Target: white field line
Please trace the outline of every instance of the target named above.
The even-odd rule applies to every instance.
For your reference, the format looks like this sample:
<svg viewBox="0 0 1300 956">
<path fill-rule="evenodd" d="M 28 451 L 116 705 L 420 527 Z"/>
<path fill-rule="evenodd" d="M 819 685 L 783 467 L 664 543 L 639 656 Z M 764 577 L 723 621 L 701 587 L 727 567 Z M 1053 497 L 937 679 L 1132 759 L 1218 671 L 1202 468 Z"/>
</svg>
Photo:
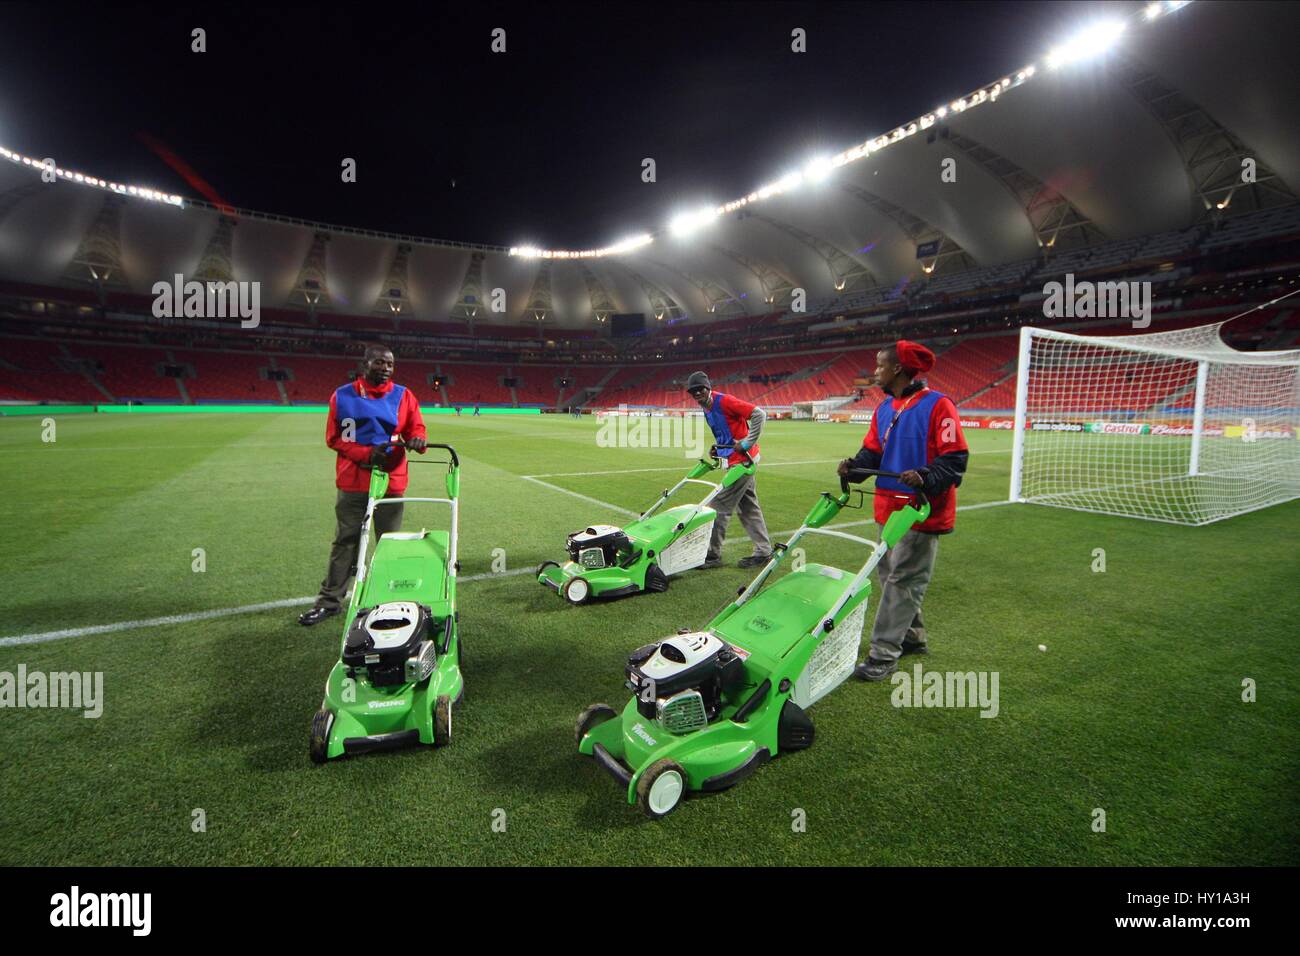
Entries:
<svg viewBox="0 0 1300 956">
<path fill-rule="evenodd" d="M 11 447 L 0 449 L 0 454 L 29 452 L 44 454 L 53 451 L 84 453 L 88 452 L 167 451 L 178 449 L 213 449 L 211 444 L 169 444 L 160 449 L 160 446 L 137 446 L 123 445 L 87 446 L 83 447 L 66 444 L 61 447 L 57 442 L 45 444 L 33 442 L 30 447 Z M 227 450 L 237 451 L 248 448 L 275 448 L 323 446 L 323 442 L 310 442 L 232 443 L 223 447 Z"/>
<path fill-rule="evenodd" d="M 100 625 L 18 635 L 0 638 L 0 647 L 22 646 L 69 638 L 144 628 L 197 622 L 250 613 L 313 604 L 315 596 L 307 596 L 235 607 Z M 525 567 L 499 572 L 490 572 L 465 576 L 458 579 L 460 583 L 510 577 L 535 573 L 535 568 Z M 1012 502 L 999 500 L 958 507 L 958 511 L 973 510 L 1010 504 Z M 874 520 L 865 519 L 856 521 L 827 525 L 832 529 L 842 529 L 874 524 Z M 749 539 L 735 536 L 724 543 L 724 547 L 746 543 Z M 796 528 L 775 533 L 774 537 L 783 538 L 793 534 Z"/>
<path fill-rule="evenodd" d="M 314 604 L 315 595 L 235 607 L 99 625 L 12 636 L 0 638 L 0 647 L 18 646 L 45 642 L 54 640 L 134 629 L 196 622 L 268 610 Z M 534 573 L 535 568 L 519 568 L 511 570 L 470 575 L 458 578 L 459 583 L 496 578 L 501 578 Z"/>
<path fill-rule="evenodd" d="M 556 477 L 572 477 L 603 476 L 672 471 L 679 470 L 680 466 L 666 466 L 662 467 L 616 470 L 561 473 L 553 473 L 519 476 L 528 479 L 538 479 Z M 767 468 L 788 466 L 838 463 L 841 459 L 819 459 L 815 460 L 768 462 L 760 464 L 760 471 Z M 978 452 L 978 456 L 1001 454 L 1011 454 L 1012 448 Z"/>
<path fill-rule="evenodd" d="M 519 476 L 522 478 L 541 486 L 599 506 L 632 517 L 639 517 L 639 513 L 634 511 L 593 498 L 540 480 L 534 476 Z"/>
<path fill-rule="evenodd" d="M 525 478 L 532 479 L 556 477 L 570 477 L 599 476 L 672 471 L 679 471 L 683 465 L 661 467 L 603 471 L 593 471 L 566 473 L 555 473 L 519 476 Z M 836 463 L 842 459 L 825 459 L 821 460 L 766 462 L 760 463 L 760 469 L 775 467 L 812 464 Z M 691 459 L 683 459 L 682 464 L 686 464 Z"/>
</svg>

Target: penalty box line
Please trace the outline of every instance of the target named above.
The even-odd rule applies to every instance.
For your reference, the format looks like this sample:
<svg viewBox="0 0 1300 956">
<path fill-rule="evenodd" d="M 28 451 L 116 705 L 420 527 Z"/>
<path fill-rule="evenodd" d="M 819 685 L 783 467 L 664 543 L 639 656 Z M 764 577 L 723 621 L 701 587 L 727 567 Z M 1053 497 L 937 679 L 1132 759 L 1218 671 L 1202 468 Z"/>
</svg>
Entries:
<svg viewBox="0 0 1300 956">
<path fill-rule="evenodd" d="M 11 636 L 0 638 L 0 647 L 22 646 L 76 637 L 119 632 L 127 630 L 204 621 L 245 614 L 314 604 L 315 595 L 234 607 L 99 625 Z M 525 567 L 499 572 L 489 572 L 457 578 L 460 583 L 512 577 L 535 572 L 535 568 Z M 1004 499 L 959 507 L 957 511 L 974 510 L 1012 504 Z M 871 518 L 827 526 L 832 529 L 842 529 L 874 524 Z M 726 547 L 749 542 L 747 537 L 733 536 L 723 543 Z M 796 528 L 774 534 L 779 538 L 792 535 Z"/>
</svg>

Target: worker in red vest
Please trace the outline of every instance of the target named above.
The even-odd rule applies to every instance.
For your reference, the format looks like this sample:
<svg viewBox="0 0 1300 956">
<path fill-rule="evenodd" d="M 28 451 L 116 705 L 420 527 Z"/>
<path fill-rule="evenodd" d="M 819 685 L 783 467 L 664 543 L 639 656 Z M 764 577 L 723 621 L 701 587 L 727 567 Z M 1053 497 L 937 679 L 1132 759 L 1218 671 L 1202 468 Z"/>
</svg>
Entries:
<svg viewBox="0 0 1300 956">
<path fill-rule="evenodd" d="M 325 442 L 336 454 L 336 530 L 326 574 L 313 608 L 299 616 L 299 623 L 309 627 L 340 613 L 358 556 L 360 530 L 368 504 L 371 470 L 377 467 L 390 473 L 387 497 L 401 497 L 407 486 L 408 468 L 404 449 L 393 449 L 390 444 L 399 438 L 411 449 L 423 454 L 426 447 L 426 428 L 413 390 L 392 381 L 395 363 L 392 351 L 381 345 L 371 345 L 365 351 L 364 374 L 337 389 L 330 397 Z M 403 505 L 376 507 L 373 520 L 377 535 L 400 530 Z"/>
<path fill-rule="evenodd" d="M 734 396 L 713 390 L 707 374 L 698 370 L 688 377 L 685 389 L 701 407 L 720 453 L 726 455 L 729 466 L 743 463 L 745 453 L 756 463 L 759 459 L 758 439 L 767 416 L 762 408 Z M 754 475 L 747 475 L 720 492 L 710 503 L 716 513 L 711 539 L 702 569 L 721 567 L 721 552 L 732 513 L 738 512 L 742 526 L 754 544 L 754 553 L 739 560 L 738 566 L 744 568 L 761 566 L 771 559 L 772 545 L 756 492 Z"/>
<path fill-rule="evenodd" d="M 841 477 L 856 467 L 900 473 L 901 479 L 877 477 L 874 498 L 874 518 L 882 526 L 890 515 L 915 499 L 915 491 L 922 491 L 930 501 L 931 515 L 886 552 L 877 566 L 881 594 L 867 659 L 854 670 L 862 680 L 881 681 L 896 671 L 901 655 L 929 653 L 921 605 L 933 573 L 940 535 L 950 533 L 954 527 L 958 486 L 967 467 L 968 449 L 955 405 L 948 397 L 929 387 L 920 376 L 932 369 L 936 357 L 928 348 L 904 339 L 879 351 L 873 382 L 887 393 L 887 398 L 876 409 L 862 447 L 852 459 L 842 460 L 837 470 Z"/>
</svg>

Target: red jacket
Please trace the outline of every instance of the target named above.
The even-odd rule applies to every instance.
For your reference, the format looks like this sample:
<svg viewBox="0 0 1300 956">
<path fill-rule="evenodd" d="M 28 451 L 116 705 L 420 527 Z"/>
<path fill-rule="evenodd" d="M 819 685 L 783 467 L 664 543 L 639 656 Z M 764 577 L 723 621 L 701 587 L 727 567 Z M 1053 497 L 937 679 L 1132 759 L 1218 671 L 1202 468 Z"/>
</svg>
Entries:
<svg viewBox="0 0 1300 956">
<path fill-rule="evenodd" d="M 755 405 L 730 394 L 713 391 L 711 395 L 710 406 L 705 412 L 705 419 L 714 435 L 716 444 L 725 447 L 733 447 L 749 435 L 749 420 L 755 410 Z M 738 449 L 728 457 L 728 464 L 743 464 L 744 458 Z M 756 441 L 747 451 L 751 458 L 756 460 L 760 452 Z"/>
<path fill-rule="evenodd" d="M 955 479 L 959 484 L 961 472 L 965 467 L 965 454 L 968 450 L 955 405 L 947 396 L 941 396 L 935 401 L 931 410 L 925 452 L 926 462 L 932 464 L 941 456 L 960 452 L 960 470 Z M 915 526 L 915 530 L 931 533 L 947 533 L 954 529 L 957 501 L 957 488 L 954 483 L 930 496 L 931 514 L 926 521 Z M 876 521 L 883 525 L 890 515 L 907 504 L 915 497 L 891 490 L 877 489 L 874 496 L 874 512 Z M 877 427 L 877 416 L 873 414 L 869 430 L 863 442 L 863 449 L 874 454 L 877 462 L 883 451 Z M 892 415 L 894 408 L 906 406 L 908 399 L 898 400 L 891 396 L 886 398 L 887 416 Z M 928 390 L 923 385 L 914 396 L 919 398 Z M 900 416 L 915 413 L 904 410 Z M 877 463 L 866 467 L 880 467 Z"/>
<path fill-rule="evenodd" d="M 366 492 L 369 488 L 371 470 L 362 466 L 368 462 L 373 446 L 382 442 L 382 438 L 368 444 L 344 440 L 337 414 L 338 391 L 330 396 L 326 430 L 326 444 L 337 453 L 336 470 L 336 485 L 339 490 L 354 492 Z M 413 390 L 405 387 L 398 407 L 396 425 L 392 434 L 405 440 L 427 437 L 421 412 Z M 408 468 L 404 449 L 395 449 L 389 456 L 389 492 L 400 494 L 406 490 L 408 479 Z M 369 385 L 362 377 L 338 390 L 351 389 L 363 402 L 374 399 L 377 413 L 383 397 L 393 392 L 394 384 L 391 380 L 378 387 Z M 374 423 L 358 421 L 355 430 L 358 435 L 374 431 Z"/>
</svg>

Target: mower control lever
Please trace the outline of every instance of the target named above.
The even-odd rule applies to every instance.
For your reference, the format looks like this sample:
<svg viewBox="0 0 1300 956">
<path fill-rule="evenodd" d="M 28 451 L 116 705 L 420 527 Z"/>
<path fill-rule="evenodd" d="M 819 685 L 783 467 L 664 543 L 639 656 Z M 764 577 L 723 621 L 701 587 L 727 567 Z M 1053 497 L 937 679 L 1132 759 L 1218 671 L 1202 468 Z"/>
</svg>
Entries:
<svg viewBox="0 0 1300 956">
<path fill-rule="evenodd" d="M 846 475 L 840 477 L 841 491 L 846 494 L 849 490 L 848 486 L 850 482 L 859 483 L 871 477 L 884 477 L 901 481 L 902 477 L 901 473 L 862 468 L 848 469 Z M 913 489 L 918 504 L 923 505 L 929 500 L 921 489 Z"/>
</svg>

